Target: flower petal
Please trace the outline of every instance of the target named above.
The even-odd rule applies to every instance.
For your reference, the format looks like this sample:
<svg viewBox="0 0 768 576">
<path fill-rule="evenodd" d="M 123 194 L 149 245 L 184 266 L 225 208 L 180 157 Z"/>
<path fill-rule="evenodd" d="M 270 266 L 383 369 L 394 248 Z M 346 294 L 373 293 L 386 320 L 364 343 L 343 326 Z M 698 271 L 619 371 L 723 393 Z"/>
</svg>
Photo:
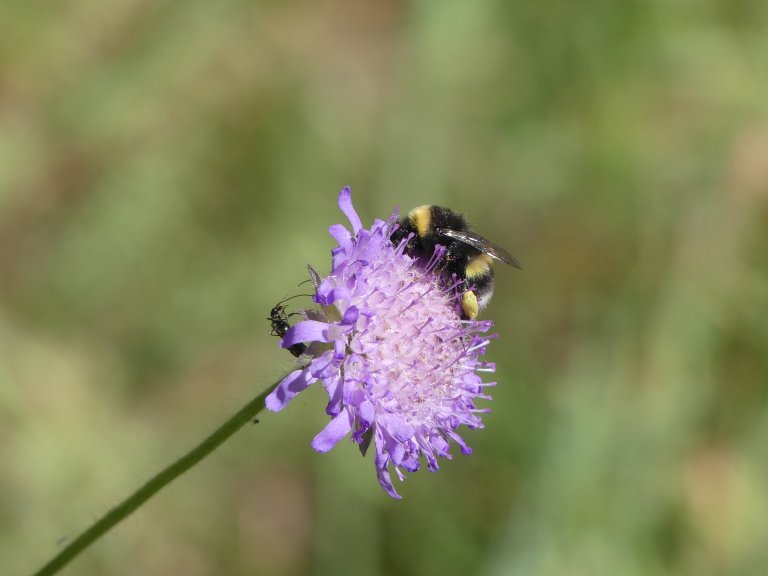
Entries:
<svg viewBox="0 0 768 576">
<path fill-rule="evenodd" d="M 359 316 L 359 309 L 355 306 L 350 306 L 344 313 L 341 323 L 344 326 L 350 326 L 354 324 L 357 320 Z"/>
<path fill-rule="evenodd" d="M 334 364 L 333 351 L 327 351 L 316 358 L 310 365 L 309 370 L 314 378 L 325 380 L 334 377 L 338 374 L 339 370 L 338 366 Z"/>
<path fill-rule="evenodd" d="M 404 417 L 392 414 L 379 416 L 378 420 L 383 430 L 397 442 L 405 442 L 409 440 L 413 437 L 415 431 L 413 427 L 407 423 Z"/>
<path fill-rule="evenodd" d="M 304 320 L 291 327 L 286 334 L 281 343 L 282 348 L 288 348 L 297 343 L 316 342 L 329 342 L 328 335 L 329 323 L 313 320 Z"/>
<path fill-rule="evenodd" d="M 365 423 L 369 425 L 374 422 L 375 416 L 375 408 L 371 402 L 367 400 L 363 400 L 359 405 L 359 418 Z"/>
<path fill-rule="evenodd" d="M 339 195 L 338 202 L 339 207 L 349 220 L 352 226 L 355 236 L 362 228 L 362 223 L 351 202 L 351 190 L 348 185 L 341 190 Z"/>
<path fill-rule="evenodd" d="M 461 436 L 457 433 L 451 430 L 447 431 L 447 432 L 450 437 L 459 445 L 460 449 L 463 454 L 468 455 L 472 453 L 472 449 L 467 445 Z"/>
<path fill-rule="evenodd" d="M 334 417 L 340 413 L 342 404 L 343 382 L 340 373 L 337 372 L 334 376 L 325 379 L 323 382 L 324 387 L 329 398 L 329 402 L 326 408 L 326 414 Z"/>
<path fill-rule="evenodd" d="M 281 410 L 298 394 L 316 381 L 307 371 L 301 370 L 296 370 L 285 377 L 265 400 L 265 406 L 270 410 L 276 412 Z"/>
<path fill-rule="evenodd" d="M 312 447 L 319 452 L 327 452 L 332 449 L 335 445 L 351 431 L 353 418 L 347 410 L 344 410 L 333 418 L 319 434 L 315 436 L 312 442 Z"/>
<path fill-rule="evenodd" d="M 345 252 L 352 247 L 352 236 L 345 226 L 339 224 L 335 224 L 329 227 L 329 231 L 333 238 L 337 241 L 339 245 Z"/>
<path fill-rule="evenodd" d="M 346 352 L 346 344 L 341 337 L 334 341 L 334 359 L 338 364 L 345 358 Z"/>
<path fill-rule="evenodd" d="M 377 476 L 380 484 L 387 494 L 393 498 L 398 499 L 403 499 L 396 491 L 392 483 L 390 475 L 387 468 L 384 468 L 377 468 Z"/>
<path fill-rule="evenodd" d="M 385 451 L 384 440 L 381 430 L 377 429 L 375 432 L 375 449 L 376 451 L 375 462 L 377 477 L 382 488 L 392 497 L 396 499 L 401 499 L 401 497 L 394 488 L 388 469 L 390 458 L 389 454 Z"/>
</svg>

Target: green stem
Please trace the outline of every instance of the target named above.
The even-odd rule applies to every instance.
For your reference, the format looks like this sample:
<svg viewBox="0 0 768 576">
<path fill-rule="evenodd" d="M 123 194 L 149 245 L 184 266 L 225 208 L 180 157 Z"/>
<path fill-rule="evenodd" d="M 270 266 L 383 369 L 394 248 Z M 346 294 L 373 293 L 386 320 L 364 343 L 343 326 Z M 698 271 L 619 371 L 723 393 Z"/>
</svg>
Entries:
<svg viewBox="0 0 768 576">
<path fill-rule="evenodd" d="M 265 398 L 278 384 L 274 384 L 246 405 L 198 445 L 186 454 L 153 477 L 145 484 L 84 531 L 37 572 L 33 576 L 49 576 L 54 574 L 91 545 L 95 541 L 132 513 L 156 493 L 168 484 L 198 463 L 247 423 L 264 408 Z"/>
</svg>

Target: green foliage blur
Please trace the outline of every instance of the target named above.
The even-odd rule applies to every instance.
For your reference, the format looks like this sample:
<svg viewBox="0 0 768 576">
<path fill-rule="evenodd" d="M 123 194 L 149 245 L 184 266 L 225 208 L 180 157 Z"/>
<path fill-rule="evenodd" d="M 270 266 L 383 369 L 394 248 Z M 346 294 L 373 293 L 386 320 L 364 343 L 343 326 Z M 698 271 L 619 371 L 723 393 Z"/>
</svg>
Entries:
<svg viewBox="0 0 768 576">
<path fill-rule="evenodd" d="M 445 204 L 469 215 L 477 230 L 517 255 L 525 270 L 498 269 L 496 296 L 486 313 L 501 336 L 488 351 L 499 368 L 485 429 L 465 434 L 475 454 L 444 462 L 436 475 L 422 469 L 398 486 L 405 500 L 393 501 L 378 487 L 372 460 L 345 441 L 327 456 L 313 453 L 309 441 L 326 423 L 322 389 L 310 389 L 281 414 L 265 414 L 61 572 L 73 575 L 461 575 L 588 576 L 765 574 L 768 551 L 768 4 L 756 0 L 418 1 L 74 1 L 45 3 L 5 0 L 0 8 L 0 574 L 29 574 L 99 516 L 291 368 L 292 359 L 269 334 L 267 312 L 283 296 L 301 292 L 307 263 L 327 272 L 333 222 L 346 222 L 336 207 L 337 190 L 349 183 L 364 223 L 421 203 Z"/>
</svg>

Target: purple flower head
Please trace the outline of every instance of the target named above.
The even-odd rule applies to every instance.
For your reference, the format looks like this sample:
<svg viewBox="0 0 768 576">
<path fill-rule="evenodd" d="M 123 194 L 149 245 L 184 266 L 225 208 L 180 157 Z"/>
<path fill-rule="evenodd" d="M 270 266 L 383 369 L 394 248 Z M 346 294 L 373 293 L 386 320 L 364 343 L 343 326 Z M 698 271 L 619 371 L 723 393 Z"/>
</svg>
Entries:
<svg viewBox="0 0 768 576">
<path fill-rule="evenodd" d="M 328 229 L 339 245 L 332 251 L 332 271 L 317 287 L 314 301 L 322 306 L 323 314 L 311 314 L 291 328 L 280 343 L 284 349 L 298 343 L 308 343 L 311 361 L 288 375 L 266 399 L 267 409 L 281 411 L 296 395 L 318 380 L 322 382 L 330 400 L 325 411 L 332 419 L 312 441 L 313 449 L 326 453 L 348 434 L 364 453 L 372 437 L 375 445 L 375 464 L 380 484 L 391 497 L 400 498 L 390 479 L 390 465 L 402 481 L 403 471 L 416 472 L 423 456 L 430 471 L 438 470 L 437 456 L 450 458 L 449 441 L 454 440 L 465 455 L 472 452 L 455 430 L 460 426 L 482 428 L 480 414 L 489 410 L 475 407 L 475 398 L 489 399 L 483 389 L 495 383 L 483 383 L 478 372 L 494 372 L 495 365 L 480 361 L 492 336 L 485 335 L 493 324 L 489 321 L 460 320 L 456 286 L 446 286 L 433 269 L 443 254 L 440 248 L 425 268 L 404 253 L 405 242 L 395 247 L 389 239 L 398 222 L 396 212 L 386 221 L 376 220 L 369 230 L 364 228 L 351 203 L 351 190 L 344 187 L 339 196 L 339 206 L 352 224 L 352 232 L 338 223 Z"/>
</svg>

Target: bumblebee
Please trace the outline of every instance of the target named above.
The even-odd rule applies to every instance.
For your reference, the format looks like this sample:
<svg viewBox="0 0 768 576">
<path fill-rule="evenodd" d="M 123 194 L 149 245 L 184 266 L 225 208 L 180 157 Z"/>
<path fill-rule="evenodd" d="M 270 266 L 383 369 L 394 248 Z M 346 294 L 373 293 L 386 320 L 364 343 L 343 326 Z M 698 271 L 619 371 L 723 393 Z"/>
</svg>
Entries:
<svg viewBox="0 0 768 576">
<path fill-rule="evenodd" d="M 436 271 L 441 276 L 449 282 L 454 277 L 463 284 L 458 287 L 462 293 L 461 300 L 461 307 L 464 319 L 474 319 L 490 300 L 494 289 L 493 258 L 516 268 L 521 268 L 520 263 L 508 252 L 470 229 L 469 223 L 463 215 L 444 207 L 424 205 L 415 208 L 399 221 L 399 227 L 392 235 L 391 240 L 394 245 L 398 245 L 412 234 L 405 248 L 405 253 L 426 263 L 432 256 L 438 243 L 447 249 Z"/>
</svg>

